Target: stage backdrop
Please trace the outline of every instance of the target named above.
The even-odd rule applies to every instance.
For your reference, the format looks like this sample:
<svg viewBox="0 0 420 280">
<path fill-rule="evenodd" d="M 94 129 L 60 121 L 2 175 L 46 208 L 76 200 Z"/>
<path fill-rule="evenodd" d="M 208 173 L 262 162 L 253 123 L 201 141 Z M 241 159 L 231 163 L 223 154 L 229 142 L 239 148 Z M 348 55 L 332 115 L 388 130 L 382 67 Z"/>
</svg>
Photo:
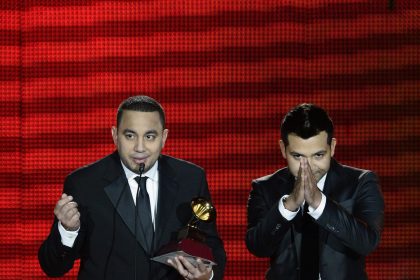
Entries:
<svg viewBox="0 0 420 280">
<path fill-rule="evenodd" d="M 376 171 L 379 176 L 386 203 L 385 226 L 380 248 L 368 257 L 367 269 L 371 279 L 420 279 L 420 193 L 419 189 L 420 177 L 420 55 L 420 3 L 415 0 L 275 0 L 202 1 L 198 0 L 122 1 L 68 0 L 2 0 L 0 4 L 0 102 L 1 127 L 0 148 L 1 159 L 0 182 L 0 279 L 45 279 L 37 260 L 37 250 L 50 229 L 54 205 L 61 193 L 63 180 L 68 173 L 113 151 L 110 127 L 115 124 L 115 109 L 123 99 L 134 94 L 147 94 L 161 101 L 168 115 L 169 138 L 164 153 L 189 160 L 205 168 L 218 214 L 218 226 L 227 251 L 226 279 L 262 279 L 269 260 L 254 258 L 247 250 L 243 242 L 246 229 L 246 206 L 251 179 L 270 173 L 285 165 L 278 148 L 279 128 L 282 115 L 299 102 L 313 102 L 326 108 L 334 120 L 338 142 L 336 157 L 340 162 Z M 75 279 L 77 267 L 64 279 Z"/>
</svg>

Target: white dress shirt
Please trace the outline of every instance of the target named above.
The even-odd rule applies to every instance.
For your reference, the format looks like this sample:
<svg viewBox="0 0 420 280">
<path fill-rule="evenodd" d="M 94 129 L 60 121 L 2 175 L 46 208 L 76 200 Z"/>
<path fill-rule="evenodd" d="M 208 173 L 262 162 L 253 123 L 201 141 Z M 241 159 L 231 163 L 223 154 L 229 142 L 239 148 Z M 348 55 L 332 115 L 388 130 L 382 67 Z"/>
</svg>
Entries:
<svg viewBox="0 0 420 280">
<path fill-rule="evenodd" d="M 157 212 L 158 190 L 158 185 L 159 181 L 158 177 L 158 161 L 156 161 L 152 168 L 146 172 L 141 176 L 143 177 L 147 176 L 148 178 L 146 182 L 146 188 L 149 196 L 151 213 L 152 217 L 152 222 L 155 227 L 155 217 Z M 125 173 L 129 184 L 133 199 L 135 205 L 136 203 L 136 197 L 138 186 L 139 188 L 137 181 L 134 179 L 139 176 L 138 174 L 133 172 L 127 168 L 122 164 Z"/>
</svg>

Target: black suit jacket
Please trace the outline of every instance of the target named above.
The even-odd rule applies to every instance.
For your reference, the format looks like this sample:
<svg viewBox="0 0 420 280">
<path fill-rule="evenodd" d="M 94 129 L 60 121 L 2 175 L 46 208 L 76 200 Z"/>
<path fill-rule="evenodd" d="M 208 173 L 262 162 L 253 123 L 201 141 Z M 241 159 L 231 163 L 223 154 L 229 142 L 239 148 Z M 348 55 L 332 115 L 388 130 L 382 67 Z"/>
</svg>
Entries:
<svg viewBox="0 0 420 280">
<path fill-rule="evenodd" d="M 323 193 L 327 196 L 327 201 L 324 211 L 316 222 L 319 228 L 320 264 L 321 279 L 332 279 L 336 280 L 345 279 L 353 280 L 367 279 L 365 268 L 365 256 L 371 252 L 378 246 L 383 225 L 384 200 L 378 184 L 376 175 L 372 172 L 341 165 L 332 159 L 331 167 L 327 175 Z M 299 279 L 299 266 L 301 243 L 302 214 L 298 213 L 296 217 L 290 221 L 283 218 L 278 209 L 279 199 L 286 194 L 290 194 L 293 188 L 294 180 L 288 169 L 284 168 L 271 175 L 266 176 L 253 181 L 248 204 L 248 229 L 246 235 L 246 245 L 250 252 L 259 257 L 270 257 L 270 267 L 266 274 L 266 279 Z"/>
<path fill-rule="evenodd" d="M 134 264 L 136 258 L 137 270 L 137 279 L 183 279 L 176 270 L 168 266 L 150 260 L 160 247 L 176 239 L 177 231 L 187 224 L 192 214 L 190 204 L 192 198 L 200 196 L 211 200 L 204 171 L 197 166 L 185 161 L 162 155 L 159 159 L 159 190 L 156 219 L 154 252 L 150 255 L 146 252 L 142 235 L 135 238 L 134 223 L 135 207 L 124 172 L 117 151 L 110 155 L 88 166 L 75 171 L 66 178 L 64 186 L 64 192 L 74 197 L 74 201 L 78 203 L 81 216 L 81 225 L 78 236 L 72 248 L 67 247 L 62 245 L 56 218 L 53 224 L 50 234 L 40 247 L 38 255 L 40 264 L 45 273 L 50 276 L 61 276 L 72 268 L 75 260 L 80 258 L 81 262 L 78 279 L 116 279 L 120 280 L 134 279 Z M 206 243 L 211 247 L 217 264 L 213 269 L 215 274 L 214 279 L 222 279 L 226 258 L 222 242 L 218 235 L 215 222 L 208 224 L 202 224 L 201 228 L 207 235 Z"/>
</svg>

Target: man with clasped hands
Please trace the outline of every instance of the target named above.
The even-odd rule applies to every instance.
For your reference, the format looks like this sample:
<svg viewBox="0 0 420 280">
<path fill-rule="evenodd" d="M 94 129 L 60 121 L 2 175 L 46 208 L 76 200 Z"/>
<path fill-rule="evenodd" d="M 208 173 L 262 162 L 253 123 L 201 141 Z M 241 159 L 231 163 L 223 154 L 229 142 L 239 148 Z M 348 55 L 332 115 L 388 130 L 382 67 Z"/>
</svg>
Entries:
<svg viewBox="0 0 420 280">
<path fill-rule="evenodd" d="M 169 132 L 165 127 L 165 116 L 163 108 L 156 100 L 146 96 L 133 96 L 122 102 L 117 113 L 117 126 L 112 128 L 112 135 L 117 151 L 96 162 L 75 171 L 65 179 L 63 194 L 54 208 L 55 219 L 48 237 L 40 247 L 38 256 L 41 267 L 48 276 L 55 277 L 62 276 L 72 268 L 75 260 L 81 258 L 78 279 L 92 280 L 99 279 L 137 280 L 142 279 L 194 279 L 199 280 L 222 279 L 226 258 L 222 242 L 218 235 L 215 222 L 198 226 L 207 236 L 206 243 L 211 248 L 217 265 L 212 267 L 198 259 L 196 263 L 190 263 L 187 258 L 177 257 L 170 259 L 167 265 L 150 260 L 161 246 L 175 240 L 177 231 L 186 225 L 191 217 L 191 200 L 196 197 L 202 197 L 210 201 L 210 196 L 204 171 L 194 164 L 161 154 Z M 140 173 L 145 176 L 143 185 L 147 190 L 149 203 L 142 204 L 148 207 L 147 216 L 151 225 L 147 229 L 137 228 L 143 222 L 135 222 L 136 194 Z M 152 227 L 149 240 L 141 235 Z"/>
<path fill-rule="evenodd" d="M 248 227 L 246 235 L 246 245 L 250 252 L 257 256 L 270 258 L 270 267 L 266 274 L 266 279 L 298 279 L 302 280 L 311 279 L 358 280 L 367 279 L 365 268 L 365 257 L 378 246 L 383 225 L 384 203 L 376 175 L 370 171 L 342 165 L 333 158 L 337 141 L 333 136 L 333 123 L 324 109 L 311 104 L 302 104 L 292 109 L 284 118 L 281 127 L 280 150 L 287 163 L 287 167 L 253 181 L 248 203 Z"/>
</svg>

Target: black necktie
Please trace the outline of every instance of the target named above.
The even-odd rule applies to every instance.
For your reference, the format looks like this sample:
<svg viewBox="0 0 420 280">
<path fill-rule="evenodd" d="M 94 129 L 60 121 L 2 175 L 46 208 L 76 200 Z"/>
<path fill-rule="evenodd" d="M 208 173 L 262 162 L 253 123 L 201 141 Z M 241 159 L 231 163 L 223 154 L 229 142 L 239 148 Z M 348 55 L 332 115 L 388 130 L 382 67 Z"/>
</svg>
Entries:
<svg viewBox="0 0 420 280">
<path fill-rule="evenodd" d="M 154 236 L 154 230 L 152 220 L 149 195 L 147 194 L 146 183 L 148 177 L 141 177 L 139 176 L 135 178 L 138 184 L 140 189 L 139 194 L 137 198 L 137 203 L 136 205 L 138 213 L 138 217 L 140 224 L 141 231 L 144 235 L 148 247 L 147 249 L 149 253 L 152 253 L 153 242 Z"/>
<path fill-rule="evenodd" d="M 301 256 L 301 280 L 319 280 L 319 238 L 318 227 L 311 216 L 307 213 L 308 209 L 307 203 L 305 203 L 304 211 L 303 216 L 302 239 Z"/>
</svg>

